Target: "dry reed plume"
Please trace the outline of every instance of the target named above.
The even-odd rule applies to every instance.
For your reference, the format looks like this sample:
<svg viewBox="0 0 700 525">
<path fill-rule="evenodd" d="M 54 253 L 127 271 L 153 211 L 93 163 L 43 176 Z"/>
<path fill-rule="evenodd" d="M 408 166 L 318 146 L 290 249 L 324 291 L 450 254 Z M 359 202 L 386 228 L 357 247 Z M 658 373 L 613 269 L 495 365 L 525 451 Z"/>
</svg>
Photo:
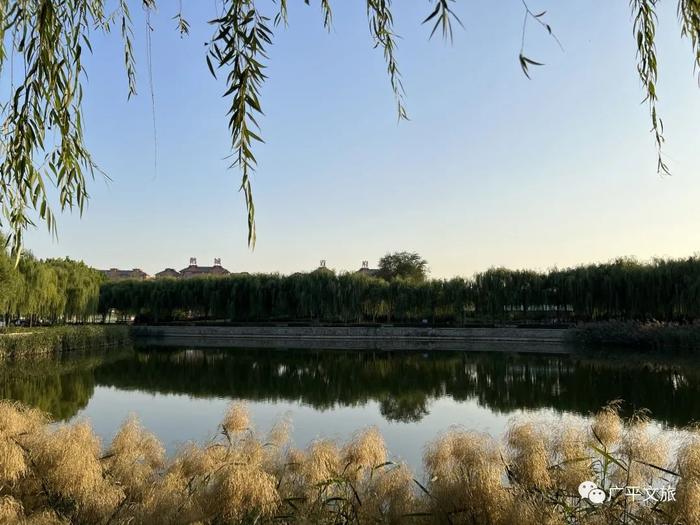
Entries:
<svg viewBox="0 0 700 525">
<path fill-rule="evenodd" d="M 482 434 L 451 429 L 425 447 L 424 468 L 426 481 L 416 480 L 407 465 L 391 462 L 381 434 L 373 427 L 360 432 L 343 445 L 330 440 L 318 440 L 301 451 L 288 444 L 288 422 L 281 422 L 266 437 L 255 433 L 245 406 L 233 403 L 224 417 L 217 438 L 204 445 L 188 444 L 171 458 L 166 458 L 162 445 L 134 419 L 126 421 L 109 446 L 103 448 L 87 423 L 51 426 L 43 413 L 17 404 L 0 401 L 0 524 L 244 524 L 352 524 L 372 523 L 526 525 L 633 523 L 700 524 L 700 431 L 692 430 L 671 462 L 666 444 L 658 438 L 641 414 L 623 422 L 614 403 L 602 409 L 587 426 L 566 421 L 556 428 L 540 426 L 529 420 L 512 423 L 502 443 Z M 616 487 L 649 484 L 671 488 L 674 495 L 665 501 L 645 501 L 615 491 Z M 608 500 L 597 505 L 579 495 L 577 486 L 588 479 L 607 492 Z"/>
</svg>

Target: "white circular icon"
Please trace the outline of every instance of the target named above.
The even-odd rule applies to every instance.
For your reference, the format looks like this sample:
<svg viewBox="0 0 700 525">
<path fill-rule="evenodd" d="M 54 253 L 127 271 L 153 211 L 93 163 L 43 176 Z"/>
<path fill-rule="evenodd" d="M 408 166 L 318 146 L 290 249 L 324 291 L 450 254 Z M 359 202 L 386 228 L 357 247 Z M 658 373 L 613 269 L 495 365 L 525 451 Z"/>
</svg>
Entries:
<svg viewBox="0 0 700 525">
<path fill-rule="evenodd" d="M 579 485 L 578 490 L 579 493 L 582 498 L 588 498 L 591 491 L 598 488 L 594 482 L 590 481 L 584 481 Z"/>
<path fill-rule="evenodd" d="M 578 486 L 578 491 L 582 498 L 587 499 L 592 503 L 597 505 L 603 503 L 606 498 L 606 493 L 601 489 L 592 481 L 584 481 Z"/>
<path fill-rule="evenodd" d="M 594 504 L 600 504 L 604 502 L 606 498 L 606 495 L 604 491 L 598 488 L 595 488 L 589 492 L 588 497 L 589 501 Z"/>
</svg>

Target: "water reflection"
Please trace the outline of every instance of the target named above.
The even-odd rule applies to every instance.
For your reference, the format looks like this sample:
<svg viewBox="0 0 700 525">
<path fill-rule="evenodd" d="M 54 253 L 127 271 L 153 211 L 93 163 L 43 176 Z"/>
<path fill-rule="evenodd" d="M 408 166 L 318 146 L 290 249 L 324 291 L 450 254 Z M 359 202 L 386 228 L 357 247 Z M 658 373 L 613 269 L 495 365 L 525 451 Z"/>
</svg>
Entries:
<svg viewBox="0 0 700 525">
<path fill-rule="evenodd" d="M 376 403 L 383 418 L 395 422 L 419 422 L 430 413 L 432 403 L 441 398 L 451 398 L 457 402 L 474 402 L 494 413 L 507 414 L 520 409 L 532 410 L 545 409 L 586 415 L 613 399 L 624 399 L 629 409 L 644 407 L 651 410 L 653 419 L 668 426 L 683 426 L 697 419 L 700 412 L 700 363 L 687 361 L 661 364 L 652 358 L 628 355 L 595 359 L 579 356 L 549 356 L 479 353 L 410 353 L 221 349 L 139 349 L 119 353 L 6 363 L 0 367 L 0 396 L 21 401 L 45 410 L 58 419 L 70 419 L 87 405 L 96 387 L 110 387 L 122 391 L 136 390 L 156 394 L 183 394 L 196 398 L 236 398 L 259 402 L 286 402 L 306 405 L 320 411 L 343 407 L 359 407 L 371 402 Z"/>
<path fill-rule="evenodd" d="M 52 415 L 55 419 L 62 420 L 70 419 L 80 410 L 87 406 L 96 386 L 94 369 L 116 359 L 128 359 L 134 356 L 132 351 L 119 351 L 108 354 L 98 353 L 87 355 L 70 355 L 51 357 L 44 357 L 0 362 L 0 399 L 16 400 L 40 409 Z"/>
</svg>

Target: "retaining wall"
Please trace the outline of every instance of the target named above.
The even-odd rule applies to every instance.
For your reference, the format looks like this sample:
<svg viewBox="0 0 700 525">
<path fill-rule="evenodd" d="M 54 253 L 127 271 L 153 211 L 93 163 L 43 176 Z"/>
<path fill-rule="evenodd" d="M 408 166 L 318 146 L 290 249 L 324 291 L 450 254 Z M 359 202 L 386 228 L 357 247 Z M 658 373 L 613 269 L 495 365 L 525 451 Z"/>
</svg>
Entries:
<svg viewBox="0 0 700 525">
<path fill-rule="evenodd" d="M 167 346 L 233 346 L 283 348 L 309 348 L 395 350 L 447 350 L 554 353 L 569 353 L 573 350 L 570 342 L 570 329 L 556 329 L 502 327 L 496 328 L 446 328 L 381 326 L 375 327 L 286 327 L 267 327 L 176 326 L 134 326 L 131 335 L 148 344 Z"/>
</svg>

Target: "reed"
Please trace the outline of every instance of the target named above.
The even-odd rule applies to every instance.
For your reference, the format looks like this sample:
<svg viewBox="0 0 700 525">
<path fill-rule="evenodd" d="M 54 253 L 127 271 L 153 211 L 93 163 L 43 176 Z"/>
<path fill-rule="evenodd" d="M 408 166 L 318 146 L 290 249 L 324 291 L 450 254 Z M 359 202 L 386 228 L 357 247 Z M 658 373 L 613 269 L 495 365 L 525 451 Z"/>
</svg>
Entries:
<svg viewBox="0 0 700 525">
<path fill-rule="evenodd" d="M 128 420 L 105 449 L 85 422 L 55 426 L 38 410 L 5 401 L 0 402 L 0 523 L 171 524 L 267 523 L 342 524 L 356 523 L 481 524 L 487 525 L 532 524 L 673 523 L 700 524 L 700 431 L 692 431 L 672 458 L 667 445 L 650 427 L 642 413 L 623 421 L 614 403 L 593 416 L 586 427 L 573 424 L 544 427 L 526 419 L 513 422 L 502 442 L 476 433 L 451 429 L 426 446 L 424 460 L 425 481 L 419 481 L 405 464 L 392 461 L 381 436 L 374 427 L 360 431 L 345 444 L 320 439 L 301 451 L 288 443 L 288 423 L 283 421 L 266 436 L 254 431 L 245 405 L 233 404 L 225 415 L 216 438 L 202 445 L 187 444 L 171 457 L 166 457 L 161 444 L 134 419 Z M 674 495 L 665 501 L 642 501 L 642 497 L 630 499 L 614 488 L 624 486 L 664 486 Z M 579 496 L 578 484 L 590 480 L 612 496 L 599 505 Z"/>
</svg>

